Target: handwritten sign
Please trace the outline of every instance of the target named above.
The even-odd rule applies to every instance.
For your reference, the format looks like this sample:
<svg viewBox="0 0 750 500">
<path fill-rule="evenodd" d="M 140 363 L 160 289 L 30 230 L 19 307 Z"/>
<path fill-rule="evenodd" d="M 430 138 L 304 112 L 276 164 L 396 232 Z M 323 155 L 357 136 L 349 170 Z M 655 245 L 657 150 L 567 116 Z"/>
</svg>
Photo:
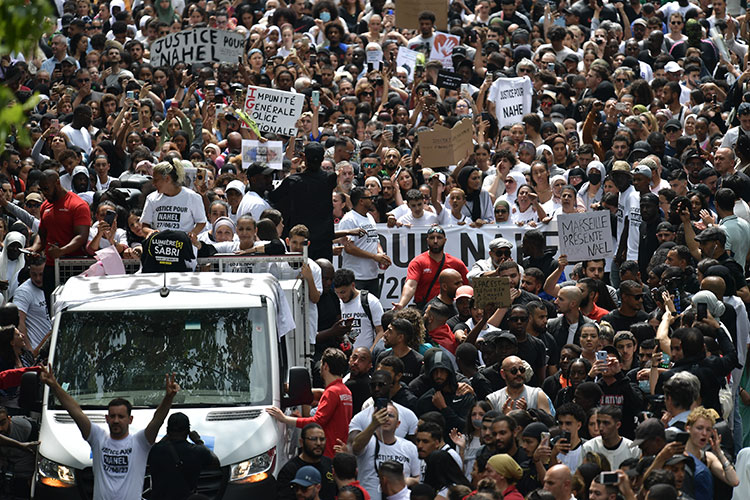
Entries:
<svg viewBox="0 0 750 500">
<path fill-rule="evenodd" d="M 476 307 L 481 309 L 489 305 L 495 305 L 500 308 L 509 307 L 511 303 L 510 294 L 510 283 L 508 277 L 477 277 L 472 280 L 472 285 L 474 292 L 474 302 Z"/>
<path fill-rule="evenodd" d="M 225 62 L 236 63 L 242 58 L 245 42 L 244 36 L 239 33 L 211 28 L 197 28 L 182 31 L 165 36 L 154 41 L 150 47 L 150 63 L 154 66 L 173 66 L 179 62 L 189 64 L 205 62 Z"/>
<path fill-rule="evenodd" d="M 615 251 L 611 227 L 610 211 L 605 210 L 573 214 L 559 214 L 557 218 L 559 238 L 559 244 L 560 254 L 565 254 L 570 262 L 608 258 L 613 256 Z"/>
<path fill-rule="evenodd" d="M 521 123 L 522 117 L 531 112 L 532 92 L 532 85 L 531 80 L 525 76 L 524 77 L 508 78 L 498 78 L 491 86 L 488 99 L 495 104 L 495 109 L 499 127 Z"/>
<path fill-rule="evenodd" d="M 297 133 L 296 124 L 301 115 L 304 101 L 304 95 L 290 92 L 249 86 L 243 109 L 257 125 L 263 133 L 270 132 L 279 135 L 292 136 Z"/>
<path fill-rule="evenodd" d="M 462 159 L 469 155 L 473 149 L 472 138 L 472 126 L 471 119 L 464 119 L 454 125 L 452 129 L 437 124 L 433 130 L 420 132 L 418 136 L 419 148 L 424 167 L 443 167 L 457 164 Z"/>
<path fill-rule="evenodd" d="M 452 56 L 453 48 L 454 48 L 460 45 L 460 38 L 459 36 L 441 32 L 435 32 L 432 40 L 432 44 L 430 52 L 430 60 L 438 61 L 442 64 L 443 68 L 453 69 Z"/>
</svg>

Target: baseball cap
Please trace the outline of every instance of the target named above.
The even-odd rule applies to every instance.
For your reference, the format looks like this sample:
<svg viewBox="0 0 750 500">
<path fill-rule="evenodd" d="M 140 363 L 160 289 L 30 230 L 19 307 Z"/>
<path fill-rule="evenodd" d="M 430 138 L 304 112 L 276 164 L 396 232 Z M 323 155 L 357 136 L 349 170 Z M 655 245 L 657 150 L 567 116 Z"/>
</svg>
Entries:
<svg viewBox="0 0 750 500">
<path fill-rule="evenodd" d="M 74 168 L 72 173 L 71 178 L 77 176 L 75 175 L 84 174 L 89 177 L 89 169 L 84 166 L 79 165 Z"/>
<path fill-rule="evenodd" d="M 652 178 L 652 173 L 651 169 L 646 166 L 642 165 L 638 165 L 632 172 L 633 175 L 642 175 L 650 179 Z"/>
<path fill-rule="evenodd" d="M 506 340 L 510 342 L 515 345 L 517 345 L 517 338 L 513 334 L 508 331 L 503 331 L 498 335 L 496 339 L 497 341 L 502 340 Z"/>
<path fill-rule="evenodd" d="M 227 192 L 232 189 L 233 189 L 240 192 L 240 194 L 244 195 L 245 191 L 245 186 L 241 181 L 237 180 L 230 181 L 225 190 L 225 192 Z"/>
<path fill-rule="evenodd" d="M 634 21 L 633 22 L 633 26 L 637 25 L 641 25 L 645 27 L 647 27 L 647 22 L 643 18 L 639 18 Z"/>
<path fill-rule="evenodd" d="M 489 249 L 494 250 L 500 248 L 507 248 L 512 249 L 513 247 L 512 243 L 508 240 L 504 238 L 499 237 L 492 240 L 489 244 Z"/>
<path fill-rule="evenodd" d="M 631 174 L 631 168 L 629 164 L 627 162 L 623 161 L 615 161 L 613 164 L 611 171 L 612 173 L 617 172 Z"/>
<path fill-rule="evenodd" d="M 657 231 L 657 233 L 665 231 L 670 232 L 676 232 L 674 226 L 670 223 L 666 221 L 663 221 L 657 225 L 656 233 Z"/>
<path fill-rule="evenodd" d="M 700 242 L 707 241 L 711 241 L 716 240 L 726 242 L 726 234 L 722 228 L 717 226 L 712 226 L 705 229 L 700 233 L 694 237 L 695 240 Z"/>
<path fill-rule="evenodd" d="M 472 298 L 473 296 L 473 289 L 471 286 L 467 285 L 461 285 L 456 291 L 455 299 L 464 298 Z"/>
<path fill-rule="evenodd" d="M 738 108 L 737 114 L 738 116 L 750 113 L 750 103 L 746 102 L 743 102 Z"/>
<path fill-rule="evenodd" d="M 679 120 L 675 119 L 669 119 L 664 126 L 664 131 L 666 131 L 670 129 L 680 130 L 682 129 L 682 125 Z"/>
<path fill-rule="evenodd" d="M 271 175 L 276 171 L 269 167 L 264 163 L 259 162 L 255 162 L 250 165 L 246 171 L 247 178 L 259 174 L 266 175 Z"/>
<path fill-rule="evenodd" d="M 487 466 L 492 468 L 497 473 L 506 478 L 510 478 L 518 481 L 523 475 L 523 471 L 516 461 L 508 454 L 499 454 L 491 457 L 487 462 Z"/>
<path fill-rule="evenodd" d="M 661 422 L 655 418 L 648 418 L 638 425 L 636 430 L 635 437 L 633 444 L 638 446 L 645 441 L 649 440 L 649 439 L 661 437 L 663 440 L 665 437 L 665 429 Z"/>
<path fill-rule="evenodd" d="M 682 454 L 675 454 L 666 461 L 665 465 L 671 466 L 676 465 L 680 463 L 693 463 L 692 457 Z"/>
<path fill-rule="evenodd" d="M 61 64 L 64 63 L 71 64 L 69 65 L 76 66 L 76 61 L 73 57 L 69 56 L 66 57 L 61 60 Z"/>
<path fill-rule="evenodd" d="M 524 427 L 522 434 L 523 437 L 531 437 L 541 441 L 541 434 L 544 432 L 549 432 L 549 428 L 543 423 L 539 422 L 534 422 Z"/>
<path fill-rule="evenodd" d="M 315 467 L 307 465 L 300 468 L 295 475 L 294 479 L 290 482 L 292 483 L 306 488 L 312 485 L 321 483 L 321 474 Z"/>
<path fill-rule="evenodd" d="M 563 60 L 565 62 L 573 62 L 578 63 L 579 59 L 578 55 L 574 53 L 570 53 L 565 56 Z"/>
<path fill-rule="evenodd" d="M 44 199 L 43 198 L 39 193 L 33 192 L 28 194 L 25 198 L 25 202 L 27 202 L 31 201 L 39 203 L 43 203 Z"/>
<path fill-rule="evenodd" d="M 667 73 L 671 73 L 682 72 L 683 68 L 675 61 L 671 61 L 666 64 L 664 68 Z M 645 21 L 644 24 L 645 26 Z"/>
</svg>

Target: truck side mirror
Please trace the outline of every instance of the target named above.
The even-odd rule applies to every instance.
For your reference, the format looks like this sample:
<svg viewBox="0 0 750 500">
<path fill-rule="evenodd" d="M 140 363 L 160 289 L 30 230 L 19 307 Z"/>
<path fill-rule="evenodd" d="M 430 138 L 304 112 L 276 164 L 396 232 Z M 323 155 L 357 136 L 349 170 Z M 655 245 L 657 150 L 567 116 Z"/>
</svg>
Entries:
<svg viewBox="0 0 750 500">
<path fill-rule="evenodd" d="M 286 408 L 288 407 L 311 404 L 313 399 L 310 374 L 306 368 L 302 367 L 290 367 L 289 374 L 288 395 L 282 398 L 282 407 Z"/>
<path fill-rule="evenodd" d="M 21 380 L 19 398 L 19 407 L 25 410 L 36 412 L 41 412 L 42 403 L 41 388 L 38 373 L 34 371 L 30 371 L 23 373 Z"/>
</svg>

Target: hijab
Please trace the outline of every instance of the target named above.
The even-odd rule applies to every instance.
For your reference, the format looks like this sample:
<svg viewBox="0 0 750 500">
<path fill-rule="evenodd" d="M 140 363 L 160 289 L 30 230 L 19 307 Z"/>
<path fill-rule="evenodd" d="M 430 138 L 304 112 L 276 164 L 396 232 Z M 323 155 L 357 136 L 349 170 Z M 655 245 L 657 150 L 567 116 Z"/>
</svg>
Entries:
<svg viewBox="0 0 750 500">
<path fill-rule="evenodd" d="M 157 0 L 155 1 L 154 6 L 159 21 L 171 26 L 171 25 L 175 20 L 176 14 L 173 6 L 171 0 L 168 9 L 162 9 L 160 5 L 161 1 Z"/>
<path fill-rule="evenodd" d="M 467 202 L 472 202 L 471 211 L 471 217 L 472 221 L 480 220 L 482 215 L 480 197 L 481 189 L 469 193 L 468 182 L 470 176 L 475 172 L 481 172 L 479 168 L 475 166 L 468 167 L 464 167 L 459 173 L 457 180 L 457 182 L 464 192 L 466 197 Z"/>
<path fill-rule="evenodd" d="M 218 228 L 223 227 L 228 227 L 232 230 L 233 236 L 236 235 L 236 226 L 234 222 L 228 217 L 224 216 L 217 218 L 213 224 L 212 231 L 212 240 L 216 241 L 215 233 Z"/>
<path fill-rule="evenodd" d="M 18 272 L 25 267 L 25 257 L 22 252 L 15 261 L 10 259 L 8 255 L 8 247 L 14 243 L 19 243 L 21 248 L 24 248 L 26 244 L 26 237 L 19 232 L 11 231 L 6 235 L 3 248 L 0 254 L 0 276 L 5 277 L 8 281 L 8 288 L 2 292 L 4 304 L 13 296 L 18 286 Z"/>
<path fill-rule="evenodd" d="M 510 205 L 516 201 L 518 190 L 523 186 L 527 184 L 526 176 L 520 172 L 512 172 L 514 171 L 508 173 L 507 177 L 511 177 L 515 180 L 516 186 L 515 190 L 511 193 L 512 192 L 506 190 L 506 195 L 505 193 L 504 198 Z"/>
<path fill-rule="evenodd" d="M 696 304 L 706 304 L 708 312 L 718 321 L 720 321 L 720 317 L 725 313 L 725 305 L 717 299 L 713 292 L 706 290 L 701 290 L 692 296 L 691 301 L 691 308 L 695 307 L 697 309 Z"/>
</svg>

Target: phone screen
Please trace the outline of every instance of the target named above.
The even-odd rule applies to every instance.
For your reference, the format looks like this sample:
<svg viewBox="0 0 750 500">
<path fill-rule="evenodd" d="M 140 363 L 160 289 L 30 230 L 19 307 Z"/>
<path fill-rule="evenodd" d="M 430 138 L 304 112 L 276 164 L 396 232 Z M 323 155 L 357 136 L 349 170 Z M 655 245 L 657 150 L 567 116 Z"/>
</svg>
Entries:
<svg viewBox="0 0 750 500">
<path fill-rule="evenodd" d="M 116 217 L 116 212 L 112 210 L 108 210 L 105 214 L 104 220 L 108 225 L 112 225 Z"/>
</svg>

